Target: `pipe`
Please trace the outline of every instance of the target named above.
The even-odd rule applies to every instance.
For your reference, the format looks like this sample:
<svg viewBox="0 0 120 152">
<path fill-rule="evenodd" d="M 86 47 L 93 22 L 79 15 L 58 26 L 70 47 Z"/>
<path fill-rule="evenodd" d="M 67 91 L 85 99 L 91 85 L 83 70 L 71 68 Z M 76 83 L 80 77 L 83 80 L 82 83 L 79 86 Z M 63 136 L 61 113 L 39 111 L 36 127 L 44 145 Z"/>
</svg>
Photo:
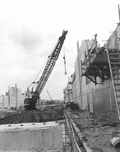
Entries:
<svg viewBox="0 0 120 152">
<path fill-rule="evenodd" d="M 76 132 L 78 136 L 80 141 L 82 141 L 83 145 L 86 150 L 86 152 L 93 152 L 93 151 L 89 145 L 84 139 L 84 137 L 81 133 L 79 128 L 78 128 L 74 122 L 70 117 L 71 116 L 68 116 L 67 112 L 66 115 L 72 124 L 72 125 Z"/>
</svg>

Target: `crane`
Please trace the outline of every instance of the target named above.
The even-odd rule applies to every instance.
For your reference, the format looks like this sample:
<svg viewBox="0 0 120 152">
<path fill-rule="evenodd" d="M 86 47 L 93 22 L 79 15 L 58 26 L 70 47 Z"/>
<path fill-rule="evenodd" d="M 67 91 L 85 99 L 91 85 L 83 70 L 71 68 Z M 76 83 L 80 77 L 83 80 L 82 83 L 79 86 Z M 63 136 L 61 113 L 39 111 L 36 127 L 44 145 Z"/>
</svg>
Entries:
<svg viewBox="0 0 120 152">
<path fill-rule="evenodd" d="M 47 91 L 48 95 L 52 103 L 53 103 L 53 101 L 48 90 Z"/>
<path fill-rule="evenodd" d="M 34 92 L 32 92 L 32 95 L 28 97 L 24 100 L 24 106 L 25 110 L 36 110 L 36 106 L 39 100 L 40 96 L 41 93 L 51 73 L 53 69 L 58 58 L 62 47 L 68 31 L 63 30 L 63 32 L 61 36 L 59 38 L 56 45 L 55 46 L 55 47 L 52 52 L 48 57 L 47 62 L 44 69 L 42 74 L 37 84 L 36 88 Z"/>
</svg>

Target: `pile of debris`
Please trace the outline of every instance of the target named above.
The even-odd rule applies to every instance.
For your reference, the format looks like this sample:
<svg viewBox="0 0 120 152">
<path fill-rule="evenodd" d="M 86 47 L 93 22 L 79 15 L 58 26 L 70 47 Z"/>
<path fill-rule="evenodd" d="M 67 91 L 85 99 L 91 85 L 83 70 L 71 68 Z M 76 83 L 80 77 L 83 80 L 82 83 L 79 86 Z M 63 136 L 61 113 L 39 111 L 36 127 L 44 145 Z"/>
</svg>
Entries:
<svg viewBox="0 0 120 152">
<path fill-rule="evenodd" d="M 14 124 L 21 123 L 36 122 L 43 122 L 54 121 L 63 120 L 64 118 L 64 107 L 62 106 L 49 106 L 43 109 L 41 109 L 34 111 L 22 111 L 11 113 L 9 116 L 8 114 L 2 118 L 0 120 L 0 124 Z"/>
<path fill-rule="evenodd" d="M 92 114 L 84 110 L 84 111 L 81 110 L 73 111 L 69 109 L 67 109 L 65 113 L 68 115 L 70 119 L 75 130 L 77 135 L 87 151 L 94 152 L 120 152 L 120 124 L 119 122 L 115 122 L 110 120 L 104 119 L 100 117 L 95 117 L 94 114 Z"/>
</svg>

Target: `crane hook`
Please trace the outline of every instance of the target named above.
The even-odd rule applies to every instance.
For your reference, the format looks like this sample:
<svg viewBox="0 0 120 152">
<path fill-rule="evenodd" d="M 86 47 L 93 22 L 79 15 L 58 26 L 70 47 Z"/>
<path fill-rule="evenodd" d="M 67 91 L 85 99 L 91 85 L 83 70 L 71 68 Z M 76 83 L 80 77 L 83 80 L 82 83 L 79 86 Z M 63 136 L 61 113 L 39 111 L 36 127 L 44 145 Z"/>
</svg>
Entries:
<svg viewBox="0 0 120 152">
<path fill-rule="evenodd" d="M 67 74 L 66 67 L 66 63 L 65 54 L 63 57 L 64 63 L 65 75 Z"/>
</svg>

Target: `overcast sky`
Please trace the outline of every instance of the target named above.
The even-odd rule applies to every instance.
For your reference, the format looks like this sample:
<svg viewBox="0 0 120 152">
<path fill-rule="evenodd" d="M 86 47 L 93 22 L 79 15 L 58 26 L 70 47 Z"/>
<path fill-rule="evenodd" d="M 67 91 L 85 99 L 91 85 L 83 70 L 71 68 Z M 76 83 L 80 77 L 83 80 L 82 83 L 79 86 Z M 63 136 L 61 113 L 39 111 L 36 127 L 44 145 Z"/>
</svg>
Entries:
<svg viewBox="0 0 120 152">
<path fill-rule="evenodd" d="M 90 39 L 94 38 L 94 34 L 98 34 L 98 41 L 102 46 L 105 42 L 102 40 L 107 40 L 110 35 L 110 32 L 114 30 L 119 20 L 118 17 L 118 8 L 119 0 L 58 0 L 0 0 L 0 65 L 0 95 L 5 93 L 10 85 L 12 88 L 16 83 L 18 87 L 24 91 L 34 80 L 43 66 L 48 56 L 54 47 L 59 37 L 62 33 L 63 29 L 68 30 L 68 33 L 65 40 L 63 48 L 54 68 L 47 82 L 41 95 L 41 98 L 49 99 L 49 97 L 46 90 L 48 90 L 50 94 L 53 99 L 63 99 L 63 90 L 66 86 L 69 77 L 74 71 L 74 65 L 77 54 L 77 48 L 76 44 L 78 39 L 81 45 L 82 40 L 86 39 Z M 67 75 L 65 75 L 64 64 L 63 57 L 65 51 Z M 38 78 L 40 78 L 40 74 Z"/>
</svg>

